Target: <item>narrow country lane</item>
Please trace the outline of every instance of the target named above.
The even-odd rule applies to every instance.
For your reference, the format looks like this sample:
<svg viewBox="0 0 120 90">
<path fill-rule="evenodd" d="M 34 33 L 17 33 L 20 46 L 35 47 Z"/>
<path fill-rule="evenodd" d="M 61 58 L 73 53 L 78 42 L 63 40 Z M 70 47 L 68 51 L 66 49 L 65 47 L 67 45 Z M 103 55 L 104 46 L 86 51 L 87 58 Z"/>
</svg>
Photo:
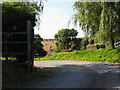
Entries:
<svg viewBox="0 0 120 90">
<path fill-rule="evenodd" d="M 49 61 L 36 61 L 35 60 L 34 65 L 41 68 L 49 68 L 54 74 L 54 76 L 46 79 L 46 80 L 41 81 L 38 79 L 36 79 L 35 83 L 32 83 L 30 87 L 35 88 L 120 88 L 120 81 L 119 77 L 120 75 L 120 66 L 117 64 L 98 63 L 94 62 L 80 61 L 70 61 L 66 60 L 62 61 L 58 60 L 57 61 L 53 61 L 47 60 Z"/>
</svg>

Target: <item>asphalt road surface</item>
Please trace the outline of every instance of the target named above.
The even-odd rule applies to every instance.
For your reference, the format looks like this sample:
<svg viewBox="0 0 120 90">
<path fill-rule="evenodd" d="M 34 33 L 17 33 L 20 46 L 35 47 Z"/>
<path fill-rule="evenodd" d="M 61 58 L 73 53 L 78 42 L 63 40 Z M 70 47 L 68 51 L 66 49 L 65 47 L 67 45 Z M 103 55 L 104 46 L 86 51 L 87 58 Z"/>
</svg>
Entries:
<svg viewBox="0 0 120 90">
<path fill-rule="evenodd" d="M 35 60 L 34 65 L 41 68 L 47 68 L 51 70 L 51 72 L 55 75 L 52 77 L 46 78 L 45 80 L 41 81 L 38 79 L 37 78 L 34 84 L 35 85 L 31 85 L 32 88 L 120 88 L 120 66 L 117 64 L 99 63 L 94 62 L 80 61 L 71 61 L 67 60 L 61 61 L 59 60 L 55 61 L 46 60 L 48 61 L 36 61 Z"/>
</svg>

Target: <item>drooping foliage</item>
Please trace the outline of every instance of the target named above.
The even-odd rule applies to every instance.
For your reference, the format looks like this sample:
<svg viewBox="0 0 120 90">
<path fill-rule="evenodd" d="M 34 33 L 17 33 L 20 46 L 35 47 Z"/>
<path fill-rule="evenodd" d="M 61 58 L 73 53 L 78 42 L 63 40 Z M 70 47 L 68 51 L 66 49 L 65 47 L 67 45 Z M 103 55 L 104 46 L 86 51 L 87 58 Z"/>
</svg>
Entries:
<svg viewBox="0 0 120 90">
<path fill-rule="evenodd" d="M 118 2 L 75 2 L 73 6 L 73 9 L 76 10 L 76 14 L 74 14 L 73 19 L 74 20 L 74 24 L 80 23 L 79 24 L 79 26 L 83 28 L 81 29 L 86 33 L 90 35 L 90 38 L 96 40 L 96 42 L 98 42 L 102 44 L 103 44 L 109 43 L 113 49 L 114 47 L 114 41 L 119 35 L 120 37 L 120 34 L 118 34 L 120 31 L 120 24 L 119 26 L 120 20 L 120 3 Z"/>
<path fill-rule="evenodd" d="M 88 38 L 89 40 L 87 33 L 82 39 L 81 43 L 82 47 L 81 48 L 82 50 L 86 49 L 86 47 L 89 43 L 89 42 Z"/>
<path fill-rule="evenodd" d="M 96 2 L 92 3 L 94 2 L 75 2 L 73 6 L 73 9 L 78 11 L 76 13 L 73 17 L 74 23 L 74 24 L 78 24 L 76 23 L 79 22 L 79 26 L 81 26 L 83 31 L 86 33 L 93 35 L 99 30 L 100 18 L 100 14 L 102 13 L 100 13 L 102 9 L 101 5 L 100 5 Z"/>
<path fill-rule="evenodd" d="M 108 2 L 102 2 L 101 5 L 103 8 L 102 12 L 101 13 L 101 18 L 100 22 L 99 31 L 96 35 L 96 36 L 100 42 L 105 43 L 108 41 L 111 45 L 112 48 L 115 48 L 114 44 L 114 40 L 118 37 L 115 36 L 119 36 L 118 32 L 120 31 L 119 22 L 120 14 L 119 16 L 118 12 L 120 9 L 120 4 L 120 3 L 116 3 L 110 2 L 112 3 Z M 118 8 L 119 8 L 119 10 L 117 10 Z"/>
</svg>

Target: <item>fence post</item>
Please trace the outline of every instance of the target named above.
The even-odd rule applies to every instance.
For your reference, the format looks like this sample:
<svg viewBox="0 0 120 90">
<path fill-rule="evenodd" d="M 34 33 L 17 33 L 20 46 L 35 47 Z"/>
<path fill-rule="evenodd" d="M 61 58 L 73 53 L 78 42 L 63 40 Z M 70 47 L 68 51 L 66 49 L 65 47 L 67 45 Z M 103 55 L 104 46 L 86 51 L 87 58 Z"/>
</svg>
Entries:
<svg viewBox="0 0 120 90">
<path fill-rule="evenodd" d="M 30 20 L 28 20 L 27 23 L 27 65 L 28 71 L 31 71 L 33 66 L 33 61 L 32 48 L 32 42 L 33 44 L 32 39 L 32 29 Z"/>
<path fill-rule="evenodd" d="M 32 40 L 31 44 L 32 50 L 31 54 L 32 60 L 31 59 L 32 63 L 32 68 L 33 70 L 34 62 L 34 30 L 32 28 L 32 23 L 31 26 L 31 39 L 32 37 L 31 42 Z"/>
<path fill-rule="evenodd" d="M 0 2 L 0 56 L 1 58 L 2 56 L 2 4 Z M 2 61 L 0 57 L 0 90 L 1 89 L 2 90 Z"/>
</svg>

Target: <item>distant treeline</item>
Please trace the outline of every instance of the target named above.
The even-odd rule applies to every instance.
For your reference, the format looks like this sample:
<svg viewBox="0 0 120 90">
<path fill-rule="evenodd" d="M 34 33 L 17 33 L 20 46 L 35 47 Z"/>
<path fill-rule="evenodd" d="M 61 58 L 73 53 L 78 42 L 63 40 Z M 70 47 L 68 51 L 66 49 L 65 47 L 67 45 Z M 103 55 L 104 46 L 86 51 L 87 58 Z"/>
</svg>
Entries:
<svg viewBox="0 0 120 90">
<path fill-rule="evenodd" d="M 44 39 L 44 41 L 55 41 L 55 39 Z"/>
</svg>

